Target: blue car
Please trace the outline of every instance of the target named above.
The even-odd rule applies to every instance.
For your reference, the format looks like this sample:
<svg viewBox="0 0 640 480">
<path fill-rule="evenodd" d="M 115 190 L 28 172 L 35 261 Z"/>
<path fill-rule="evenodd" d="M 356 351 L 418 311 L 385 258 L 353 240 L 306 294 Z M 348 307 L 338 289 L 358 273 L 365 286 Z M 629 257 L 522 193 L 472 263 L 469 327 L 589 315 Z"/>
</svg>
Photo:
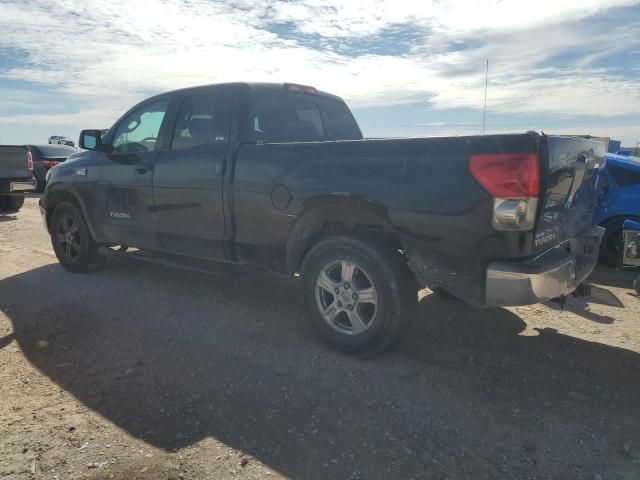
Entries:
<svg viewBox="0 0 640 480">
<path fill-rule="evenodd" d="M 615 154 L 606 154 L 604 164 L 599 168 L 598 177 L 598 188 L 601 192 L 599 205 L 594 214 L 593 224 L 602 226 L 606 228 L 606 233 L 602 241 L 600 257 L 602 262 L 609 266 L 617 266 L 621 264 L 623 249 L 623 225 L 625 220 L 640 221 L 640 158 Z"/>
</svg>

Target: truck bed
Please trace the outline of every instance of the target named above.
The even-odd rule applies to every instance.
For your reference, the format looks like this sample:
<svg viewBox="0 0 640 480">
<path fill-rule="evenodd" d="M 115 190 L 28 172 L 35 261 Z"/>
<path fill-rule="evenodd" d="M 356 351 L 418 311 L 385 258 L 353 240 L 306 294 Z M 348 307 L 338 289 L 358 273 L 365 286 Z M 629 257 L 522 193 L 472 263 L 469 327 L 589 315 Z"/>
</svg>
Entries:
<svg viewBox="0 0 640 480">
<path fill-rule="evenodd" d="M 459 137 L 358 140 L 350 141 L 242 145 L 237 155 L 233 183 L 233 242 L 239 259 L 248 263 L 271 263 L 271 268 L 286 262 L 287 243 L 298 222 L 312 210 L 331 204 L 343 205 L 345 221 L 362 222 L 363 212 L 372 212 L 370 222 L 372 226 L 391 229 L 399 235 L 422 284 L 432 287 L 441 286 L 474 303 L 482 303 L 484 273 L 490 261 L 533 257 L 562 243 L 589 226 L 595 198 L 589 188 L 589 173 L 605 153 L 601 143 L 573 137 L 550 137 L 527 132 L 523 134 Z M 536 226 L 533 230 L 508 232 L 495 230 L 491 223 L 493 199 L 469 173 L 469 160 L 472 155 L 501 153 L 532 152 L 540 156 L 541 181 Z M 283 194 L 287 202 L 279 208 L 273 208 Z"/>
</svg>

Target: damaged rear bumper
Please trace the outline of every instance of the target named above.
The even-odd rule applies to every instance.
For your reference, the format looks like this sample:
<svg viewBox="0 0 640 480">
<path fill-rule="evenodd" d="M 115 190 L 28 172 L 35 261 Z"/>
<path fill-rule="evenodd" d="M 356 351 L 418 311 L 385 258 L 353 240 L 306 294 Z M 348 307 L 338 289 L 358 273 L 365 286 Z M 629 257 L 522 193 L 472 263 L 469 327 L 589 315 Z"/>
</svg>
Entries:
<svg viewBox="0 0 640 480">
<path fill-rule="evenodd" d="M 485 306 L 513 306 L 534 304 L 570 294 L 590 275 L 597 263 L 600 243 L 606 229 L 593 225 L 568 241 L 530 260 L 495 262 L 489 264 L 486 274 L 485 295 Z"/>
</svg>

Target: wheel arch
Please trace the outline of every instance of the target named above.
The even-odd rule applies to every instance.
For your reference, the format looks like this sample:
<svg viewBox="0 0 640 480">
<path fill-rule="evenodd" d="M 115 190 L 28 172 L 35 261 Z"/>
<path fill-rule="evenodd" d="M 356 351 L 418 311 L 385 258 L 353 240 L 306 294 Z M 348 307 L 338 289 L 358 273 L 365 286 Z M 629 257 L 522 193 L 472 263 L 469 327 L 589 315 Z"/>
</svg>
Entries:
<svg viewBox="0 0 640 480">
<path fill-rule="evenodd" d="M 636 214 L 628 213 L 630 214 L 624 213 L 618 213 L 602 220 L 599 224 L 599 226 L 606 228 L 610 225 L 629 219 L 633 219 L 635 220 L 640 219 L 640 213 L 634 213 Z"/>
<path fill-rule="evenodd" d="M 79 195 L 67 189 L 55 189 L 46 193 L 46 203 L 42 204 L 46 211 L 46 218 L 47 228 L 50 230 L 52 216 L 55 209 L 58 205 L 64 202 L 71 203 L 79 209 L 93 238 L 96 238 L 95 232 L 83 204 L 80 199 Z"/>
<path fill-rule="evenodd" d="M 298 272 L 304 258 L 309 249 L 323 238 L 332 234 L 345 233 L 357 234 L 364 233 L 377 239 L 392 243 L 400 248 L 400 239 L 387 214 L 387 209 L 379 203 L 363 197 L 338 195 L 331 195 L 314 198 L 305 202 L 305 209 L 290 229 L 286 246 L 286 267 L 287 273 L 292 274 Z"/>
</svg>

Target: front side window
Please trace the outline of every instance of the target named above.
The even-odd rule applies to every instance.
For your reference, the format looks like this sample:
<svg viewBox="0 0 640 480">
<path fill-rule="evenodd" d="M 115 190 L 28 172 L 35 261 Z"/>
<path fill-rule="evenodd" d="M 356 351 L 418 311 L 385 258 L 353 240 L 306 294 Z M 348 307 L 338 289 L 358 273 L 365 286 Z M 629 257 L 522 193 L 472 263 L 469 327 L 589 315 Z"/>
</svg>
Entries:
<svg viewBox="0 0 640 480">
<path fill-rule="evenodd" d="M 159 132 L 169 104 L 168 99 L 146 105 L 128 115 L 118 126 L 114 137 L 113 146 L 114 153 L 124 154 L 145 152 L 154 150 Z"/>
<path fill-rule="evenodd" d="M 228 142 L 230 119 L 230 104 L 226 96 L 214 94 L 205 94 L 186 97 L 179 112 L 171 145 L 172 150 L 189 148 L 202 145 Z"/>
</svg>

